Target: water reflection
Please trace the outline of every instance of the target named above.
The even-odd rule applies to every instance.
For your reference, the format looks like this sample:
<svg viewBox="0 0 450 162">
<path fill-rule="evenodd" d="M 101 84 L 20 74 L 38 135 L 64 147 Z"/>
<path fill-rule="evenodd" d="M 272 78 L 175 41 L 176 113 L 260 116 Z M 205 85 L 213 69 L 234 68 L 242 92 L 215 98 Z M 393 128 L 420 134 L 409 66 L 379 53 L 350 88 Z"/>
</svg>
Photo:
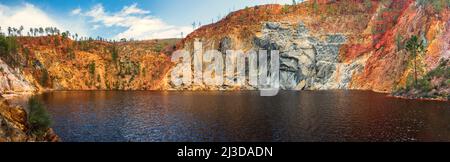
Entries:
<svg viewBox="0 0 450 162">
<path fill-rule="evenodd" d="M 301 92 L 283 91 L 274 97 L 260 97 L 258 92 L 160 92 L 138 91 L 129 92 L 121 91 L 109 92 L 105 91 L 85 92 L 71 92 L 51 92 L 39 96 L 45 103 L 54 120 L 54 128 L 64 141 L 416 141 L 450 141 L 450 111 L 449 102 L 419 101 L 388 98 L 383 94 L 361 91 L 305 91 Z"/>
</svg>

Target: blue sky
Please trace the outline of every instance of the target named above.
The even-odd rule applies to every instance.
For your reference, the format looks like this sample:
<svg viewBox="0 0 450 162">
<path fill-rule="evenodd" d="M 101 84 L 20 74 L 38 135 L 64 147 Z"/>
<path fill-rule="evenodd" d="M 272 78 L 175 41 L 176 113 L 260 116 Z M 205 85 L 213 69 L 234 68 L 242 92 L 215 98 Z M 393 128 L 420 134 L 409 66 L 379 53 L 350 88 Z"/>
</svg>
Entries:
<svg viewBox="0 0 450 162">
<path fill-rule="evenodd" d="M 101 36 L 107 38 L 118 39 L 123 38 L 146 39 L 176 37 L 180 37 L 182 31 L 185 35 L 193 30 L 192 23 L 199 22 L 203 25 L 208 24 L 224 16 L 231 11 L 241 9 L 250 6 L 273 3 L 286 4 L 292 3 L 292 0 L 108 0 L 18 0 L 14 1 L 8 0 L 0 0 L 0 26 L 5 33 L 6 26 L 17 27 L 23 25 L 26 29 L 30 27 L 38 27 L 55 26 L 63 30 L 67 30 L 80 35 L 96 37 Z"/>
</svg>

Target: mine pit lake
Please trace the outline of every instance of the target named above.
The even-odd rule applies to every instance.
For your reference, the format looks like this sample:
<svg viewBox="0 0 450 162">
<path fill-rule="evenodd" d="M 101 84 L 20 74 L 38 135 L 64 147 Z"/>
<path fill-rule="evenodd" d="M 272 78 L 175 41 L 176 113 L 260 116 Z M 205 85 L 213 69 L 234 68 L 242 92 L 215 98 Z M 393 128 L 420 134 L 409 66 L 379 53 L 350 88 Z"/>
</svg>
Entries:
<svg viewBox="0 0 450 162">
<path fill-rule="evenodd" d="M 450 102 L 407 100 L 388 97 L 384 94 L 364 91 L 335 90 L 337 91 L 280 91 L 278 95 L 273 97 L 260 97 L 258 91 L 208 92 L 123 91 L 58 91 L 45 93 L 37 96 L 49 111 L 53 121 L 52 127 L 63 141 L 74 142 L 156 141 L 167 142 L 178 141 L 199 142 L 210 141 L 229 142 L 252 141 L 259 142 L 341 141 L 450 141 Z M 27 105 L 25 99 L 17 99 L 10 101 L 15 104 Z"/>
</svg>

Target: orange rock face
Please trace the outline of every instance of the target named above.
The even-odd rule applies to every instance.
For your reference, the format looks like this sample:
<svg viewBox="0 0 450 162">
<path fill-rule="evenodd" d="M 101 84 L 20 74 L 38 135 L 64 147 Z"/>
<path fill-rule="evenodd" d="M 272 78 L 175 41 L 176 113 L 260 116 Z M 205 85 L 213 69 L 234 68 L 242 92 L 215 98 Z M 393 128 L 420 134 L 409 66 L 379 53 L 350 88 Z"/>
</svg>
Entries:
<svg viewBox="0 0 450 162">
<path fill-rule="evenodd" d="M 4 86 L 0 86 L 3 93 L 10 93 L 25 91 L 33 92 L 47 90 L 148 90 L 161 89 L 161 82 L 172 64 L 169 57 L 162 53 L 166 48 L 178 40 L 158 40 L 127 42 L 117 42 L 117 43 L 98 41 L 73 41 L 67 38 L 63 39 L 59 36 L 47 36 L 45 37 L 18 37 L 17 40 L 19 46 L 16 63 L 10 62 L 4 65 L 4 70 L 0 75 L 9 80 Z M 27 87 L 17 88 L 18 85 L 32 85 Z M 116 54 L 114 60 L 112 53 L 114 47 Z M 11 69 L 20 69 L 18 72 Z"/>
<path fill-rule="evenodd" d="M 331 75 L 336 79 L 330 79 L 330 85 L 339 84 L 347 79 L 338 79 L 347 72 L 339 67 L 357 62 L 364 66 L 362 70 L 353 71 L 348 86 L 327 86 L 331 89 L 340 88 L 373 90 L 383 92 L 391 92 L 396 86 L 404 86 L 406 78 L 411 72 L 410 59 L 408 52 L 404 48 L 406 40 L 415 34 L 427 42 L 427 51 L 422 58 L 418 58 L 418 62 L 422 65 L 420 74 L 423 75 L 437 65 L 440 59 L 449 59 L 449 8 L 445 7 L 439 11 L 430 6 L 417 6 L 414 0 L 370 1 L 357 1 L 346 0 L 342 1 L 319 1 L 315 5 L 314 1 L 309 1 L 292 6 L 269 5 L 253 7 L 232 13 L 219 22 L 201 27 L 189 35 L 177 45 L 178 50 L 182 48 L 192 50 L 193 40 L 202 40 L 204 49 L 218 49 L 222 38 L 227 37 L 232 39 L 232 49 L 248 50 L 255 47 L 253 43 L 255 37 L 260 37 L 263 32 L 262 25 L 267 22 L 275 22 L 296 25 L 303 22 L 312 37 L 325 40 L 327 35 L 339 34 L 346 37 L 346 42 L 339 47 L 339 59 L 336 65 L 337 70 Z M 292 34 L 291 39 L 297 39 Z"/>
</svg>

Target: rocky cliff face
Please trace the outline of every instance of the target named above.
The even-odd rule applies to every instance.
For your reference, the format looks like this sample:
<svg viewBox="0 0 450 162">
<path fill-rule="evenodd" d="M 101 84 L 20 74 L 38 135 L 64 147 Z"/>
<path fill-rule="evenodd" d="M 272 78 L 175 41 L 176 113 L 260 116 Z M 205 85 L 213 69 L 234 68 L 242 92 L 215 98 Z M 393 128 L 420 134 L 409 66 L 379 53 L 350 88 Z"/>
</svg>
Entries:
<svg viewBox="0 0 450 162">
<path fill-rule="evenodd" d="M 339 47 L 346 42 L 346 35 L 338 33 L 312 36 L 307 27 L 301 22 L 294 24 L 279 22 L 268 22 L 262 24 L 262 32 L 261 36 L 256 36 L 254 40 L 253 48 L 269 50 L 279 50 L 280 54 L 280 84 L 282 89 L 299 90 L 308 89 L 306 90 L 323 89 L 347 89 L 351 80 L 352 74 L 363 71 L 365 60 L 359 59 L 353 60 L 348 63 L 341 63 L 339 60 Z"/>
<path fill-rule="evenodd" d="M 9 93 L 28 93 L 33 92 L 36 90 L 34 86 L 27 80 L 19 69 L 14 70 L 11 67 L 1 60 L 0 61 L 0 92 L 8 94 Z"/>
<path fill-rule="evenodd" d="M 0 92 L 4 94 L 13 93 L 34 93 L 39 91 L 54 90 L 149 90 L 160 89 L 166 73 L 172 65 L 169 58 L 163 53 L 166 47 L 170 47 L 178 40 L 156 40 L 112 43 L 92 40 L 93 41 L 73 41 L 67 38 L 65 39 L 59 36 L 47 36 L 45 37 L 18 37 L 17 42 L 18 46 L 17 53 L 7 54 L 3 54 L 0 60 Z"/>
<path fill-rule="evenodd" d="M 177 49 L 185 49 L 192 52 L 194 40 L 200 40 L 203 44 L 203 51 L 215 49 L 223 52 L 227 49 L 244 50 L 280 50 L 280 82 L 283 89 L 306 90 L 345 89 L 358 89 L 390 92 L 397 87 L 405 86 L 407 78 L 412 74 L 411 58 L 404 46 L 407 39 L 414 35 L 418 35 L 426 43 L 427 52 L 418 59 L 422 76 L 437 66 L 441 60 L 446 60 L 450 58 L 449 41 L 450 14 L 448 4 L 439 10 L 429 5 L 421 5 L 412 0 L 370 1 L 321 1 L 316 5 L 312 0 L 293 6 L 268 5 L 252 7 L 247 9 L 234 12 L 222 20 L 214 24 L 204 26 L 189 35 L 177 45 Z M 229 89 L 226 87 L 211 87 L 205 86 L 201 89 Z M 195 89 L 195 87 L 186 87 L 183 89 Z"/>
</svg>

